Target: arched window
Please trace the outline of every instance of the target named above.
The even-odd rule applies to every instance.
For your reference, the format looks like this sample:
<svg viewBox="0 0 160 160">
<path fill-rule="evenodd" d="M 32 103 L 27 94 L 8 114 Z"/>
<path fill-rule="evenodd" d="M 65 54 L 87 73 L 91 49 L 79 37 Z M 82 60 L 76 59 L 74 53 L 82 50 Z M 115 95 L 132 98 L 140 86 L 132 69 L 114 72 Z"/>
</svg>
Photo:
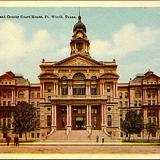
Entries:
<svg viewBox="0 0 160 160">
<path fill-rule="evenodd" d="M 61 79 L 61 94 L 64 95 L 68 95 L 68 78 L 65 76 L 64 75 Z"/>
<path fill-rule="evenodd" d="M 23 98 L 24 97 L 24 93 L 21 89 L 19 92 L 18 90 L 18 98 Z"/>
<path fill-rule="evenodd" d="M 86 79 L 84 74 L 80 73 L 76 73 L 73 77 L 73 80 L 80 81 L 84 81 Z"/>
<path fill-rule="evenodd" d="M 76 73 L 73 77 L 73 95 L 85 95 L 86 94 L 86 90 L 85 79 L 86 79 L 84 75 L 80 73 Z"/>
</svg>

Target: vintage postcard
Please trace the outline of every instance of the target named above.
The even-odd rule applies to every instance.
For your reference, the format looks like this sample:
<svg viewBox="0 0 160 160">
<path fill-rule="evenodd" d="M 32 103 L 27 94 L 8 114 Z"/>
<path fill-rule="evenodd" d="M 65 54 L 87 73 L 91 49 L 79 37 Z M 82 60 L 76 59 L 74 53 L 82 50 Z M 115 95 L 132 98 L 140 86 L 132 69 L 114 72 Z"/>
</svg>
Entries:
<svg viewBox="0 0 160 160">
<path fill-rule="evenodd" d="M 0 158 L 29 158 L 56 159 L 60 158 L 67 159 L 78 158 L 82 159 L 135 158 L 159 158 L 160 132 L 160 53 L 159 41 L 160 33 L 160 3 L 155 1 L 152 3 L 143 1 L 137 2 L 133 1 L 120 3 L 117 1 L 99 3 L 90 1 L 86 2 L 75 1 L 47 2 L 28 1 L 19 2 L 9 1 L 11 3 L 2 1 L 0 8 L 0 154 Z"/>
</svg>

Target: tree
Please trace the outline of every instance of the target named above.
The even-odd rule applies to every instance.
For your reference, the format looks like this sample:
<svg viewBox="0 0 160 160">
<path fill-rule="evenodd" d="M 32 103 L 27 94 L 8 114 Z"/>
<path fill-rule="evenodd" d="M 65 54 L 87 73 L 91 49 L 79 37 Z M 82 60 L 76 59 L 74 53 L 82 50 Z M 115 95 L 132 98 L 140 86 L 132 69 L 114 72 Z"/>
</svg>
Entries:
<svg viewBox="0 0 160 160">
<path fill-rule="evenodd" d="M 23 101 L 16 105 L 15 110 L 13 114 L 13 126 L 14 130 L 13 128 L 14 133 L 19 134 L 23 134 L 24 132 L 25 136 L 26 142 L 27 140 L 27 132 L 29 132 L 36 129 L 37 127 L 38 121 L 36 117 L 36 108 L 35 108 L 30 104 L 26 102 Z"/>
<path fill-rule="evenodd" d="M 149 122 L 148 124 L 147 122 L 145 129 L 147 130 L 148 136 L 148 143 L 149 141 L 150 135 L 153 133 L 157 132 L 158 128 L 159 127 L 155 124 L 157 123 L 153 123 Z"/>
<path fill-rule="evenodd" d="M 126 119 L 121 122 L 121 129 L 124 133 L 125 131 L 126 136 L 127 134 L 129 135 L 128 139 L 130 140 L 131 135 L 134 134 L 139 134 L 144 128 L 143 118 L 142 115 L 137 113 L 137 111 L 131 110 L 127 112 L 125 118 Z"/>
</svg>

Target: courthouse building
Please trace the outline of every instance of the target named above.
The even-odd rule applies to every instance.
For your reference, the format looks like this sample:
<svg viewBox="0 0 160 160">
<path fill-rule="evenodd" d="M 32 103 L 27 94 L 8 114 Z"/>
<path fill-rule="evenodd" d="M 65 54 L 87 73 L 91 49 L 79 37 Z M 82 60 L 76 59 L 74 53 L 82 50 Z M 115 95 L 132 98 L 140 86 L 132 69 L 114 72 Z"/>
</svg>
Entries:
<svg viewBox="0 0 160 160">
<path fill-rule="evenodd" d="M 71 51 L 67 58 L 56 62 L 54 61 L 46 61 L 43 59 L 40 65 L 41 72 L 38 77 L 41 83 L 33 84 L 31 83 L 21 75 L 16 75 L 10 71 L 1 76 L 0 77 L 0 127 L 1 129 L 0 138 L 4 138 L 3 129 L 4 125 L 8 127 L 12 132 L 12 123 L 13 119 L 12 114 L 17 103 L 21 101 L 26 101 L 37 108 L 37 117 L 40 121 L 40 125 L 38 130 L 28 133 L 29 139 L 44 139 L 57 141 L 64 140 L 73 141 L 71 140 L 93 141 L 97 135 L 105 138 L 105 141 L 119 140 L 123 138 L 124 134 L 120 129 L 120 123 L 125 117 L 126 112 L 131 109 L 137 110 L 137 112 L 141 112 L 144 117 L 144 123 L 151 122 L 155 122 L 160 129 L 160 78 L 151 71 L 144 74 L 137 74 L 135 78 L 127 83 L 118 83 L 119 76 L 117 73 L 117 67 L 116 60 L 110 61 L 98 61 L 92 58 L 92 54 L 90 52 L 90 43 L 88 39 L 86 26 L 82 23 L 81 16 L 79 16 L 78 21 L 73 28 L 73 33 L 70 44 Z M 145 138 L 147 135 L 146 131 L 145 131 L 137 136 Z M 152 137 L 158 137 L 159 132 L 152 134 Z"/>
</svg>

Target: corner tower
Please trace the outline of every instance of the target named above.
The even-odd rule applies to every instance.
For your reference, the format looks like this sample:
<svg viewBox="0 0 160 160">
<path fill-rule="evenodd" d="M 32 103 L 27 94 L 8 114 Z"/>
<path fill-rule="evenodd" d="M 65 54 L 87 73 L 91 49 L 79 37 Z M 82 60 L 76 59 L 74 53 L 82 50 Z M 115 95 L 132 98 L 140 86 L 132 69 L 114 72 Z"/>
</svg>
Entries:
<svg viewBox="0 0 160 160">
<path fill-rule="evenodd" d="M 89 57 L 90 57 L 89 51 L 90 47 L 90 44 L 88 38 L 87 40 L 86 30 L 86 26 L 82 23 L 80 14 L 78 17 L 78 22 L 74 25 L 73 30 L 73 34 L 72 39 L 70 43 L 71 49 L 71 56 L 73 56 L 77 54 L 81 54 L 86 56 Z"/>
</svg>

